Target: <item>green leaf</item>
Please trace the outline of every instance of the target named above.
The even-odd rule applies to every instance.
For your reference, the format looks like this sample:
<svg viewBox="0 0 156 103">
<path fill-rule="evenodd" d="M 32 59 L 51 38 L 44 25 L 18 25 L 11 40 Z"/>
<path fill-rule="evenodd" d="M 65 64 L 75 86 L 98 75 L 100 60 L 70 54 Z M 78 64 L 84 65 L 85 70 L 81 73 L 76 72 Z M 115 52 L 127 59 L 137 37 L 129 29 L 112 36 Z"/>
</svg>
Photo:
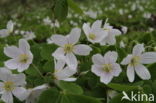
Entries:
<svg viewBox="0 0 156 103">
<path fill-rule="evenodd" d="M 68 93 L 60 91 L 59 91 L 55 88 L 51 88 L 43 92 L 40 96 L 38 103 L 45 103 L 46 100 L 46 103 L 101 103 L 100 101 L 95 98 L 83 95 L 73 94 Z"/>
<path fill-rule="evenodd" d="M 126 91 L 135 90 L 139 89 L 139 86 L 133 86 L 122 84 L 111 83 L 107 85 L 108 87 L 118 91 Z"/>
<path fill-rule="evenodd" d="M 55 17 L 60 21 L 60 22 L 65 20 L 67 16 L 68 12 L 68 5 L 67 0 L 57 0 L 55 5 L 54 12 Z"/>
<path fill-rule="evenodd" d="M 78 85 L 74 83 L 72 83 L 60 81 L 59 83 L 59 87 L 65 91 L 66 92 L 74 94 L 83 94 L 83 89 Z"/>
<path fill-rule="evenodd" d="M 73 10 L 78 13 L 83 14 L 83 10 L 82 12 L 81 8 L 79 8 L 79 6 L 72 0 L 67 0 L 69 7 Z"/>
</svg>

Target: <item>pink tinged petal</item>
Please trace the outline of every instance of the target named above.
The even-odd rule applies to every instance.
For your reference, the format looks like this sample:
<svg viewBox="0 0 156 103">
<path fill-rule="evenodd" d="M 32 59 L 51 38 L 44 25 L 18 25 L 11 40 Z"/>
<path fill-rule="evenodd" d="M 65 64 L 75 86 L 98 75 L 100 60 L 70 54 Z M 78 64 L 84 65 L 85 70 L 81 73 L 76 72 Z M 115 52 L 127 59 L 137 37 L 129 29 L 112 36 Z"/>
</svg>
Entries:
<svg viewBox="0 0 156 103">
<path fill-rule="evenodd" d="M 91 29 L 92 28 L 93 29 L 97 29 L 101 28 L 102 22 L 102 20 L 96 20 L 92 25 Z"/>
<path fill-rule="evenodd" d="M 103 84 L 107 84 L 110 83 L 113 78 L 114 77 L 110 74 L 104 73 L 106 74 L 103 74 L 100 78 L 100 82 L 105 83 Z"/>
<path fill-rule="evenodd" d="M 24 53 L 28 53 L 26 52 L 30 51 L 30 46 L 28 42 L 24 39 L 20 39 L 19 41 L 19 45 L 20 51 L 21 49 Z"/>
<path fill-rule="evenodd" d="M 119 76 L 119 75 L 122 71 L 122 70 L 119 64 L 115 63 L 113 63 L 112 66 L 113 70 L 112 68 L 112 75 L 117 76 L 115 77 Z"/>
<path fill-rule="evenodd" d="M 74 46 L 74 53 L 78 55 L 85 55 L 83 56 L 89 55 L 92 50 L 92 48 L 87 45 L 81 44 Z"/>
<path fill-rule="evenodd" d="M 24 101 L 22 100 L 26 99 L 27 95 L 26 94 L 26 89 L 22 87 L 16 87 L 12 92 L 15 97 L 17 97 L 20 101 Z"/>
<path fill-rule="evenodd" d="M 61 48 L 57 48 L 56 51 L 51 55 L 58 60 L 65 60 L 65 53 L 63 49 L 64 48 L 59 47 Z"/>
<path fill-rule="evenodd" d="M 9 36 L 9 33 L 7 29 L 4 29 L 0 30 L 0 37 L 4 38 L 5 37 Z"/>
<path fill-rule="evenodd" d="M 110 33 L 113 35 L 117 36 L 121 34 L 121 31 L 117 29 L 111 29 Z"/>
<path fill-rule="evenodd" d="M 4 92 L 1 97 L 2 100 L 6 103 L 13 103 L 13 97 L 11 92 Z"/>
<path fill-rule="evenodd" d="M 4 50 L 5 55 L 9 56 L 7 57 L 16 58 L 17 57 L 22 53 L 19 48 L 18 48 L 14 46 L 8 46 L 10 47 L 5 47 Z"/>
<path fill-rule="evenodd" d="M 132 55 L 129 55 L 123 59 L 121 63 L 122 65 L 126 65 L 130 63 L 132 58 Z"/>
<path fill-rule="evenodd" d="M 102 66 L 100 65 L 92 65 L 91 71 L 98 76 L 102 76 L 102 75 L 104 71 L 103 69 L 102 71 Z"/>
<path fill-rule="evenodd" d="M 94 64 L 103 65 L 105 60 L 104 61 L 104 57 L 100 54 L 96 54 L 92 56 L 92 60 Z"/>
<path fill-rule="evenodd" d="M 11 77 L 11 81 L 13 81 L 14 82 L 16 86 L 24 86 L 26 83 L 25 78 L 26 80 L 25 74 L 21 73 L 19 74 L 14 74 L 12 78 Z"/>
<path fill-rule="evenodd" d="M 77 28 L 73 28 L 70 33 L 68 37 L 68 43 L 71 44 L 76 44 L 79 40 L 81 33 L 81 29 Z"/>
<path fill-rule="evenodd" d="M 135 70 L 137 74 L 141 79 L 145 80 L 149 80 L 151 77 L 150 73 L 146 67 L 144 65 L 140 64 L 136 66 L 135 65 Z"/>
<path fill-rule="evenodd" d="M 141 54 L 144 50 L 144 45 L 142 44 L 138 44 L 134 46 L 133 50 L 132 54 L 133 52 L 133 55 L 137 56 Z"/>
<path fill-rule="evenodd" d="M 55 70 L 57 71 L 62 70 L 65 65 L 65 61 L 61 60 L 58 60 L 55 65 Z"/>
<path fill-rule="evenodd" d="M 105 63 L 115 63 L 116 61 L 118 56 L 117 52 L 112 51 L 108 51 L 104 56 Z"/>
<path fill-rule="evenodd" d="M 128 65 L 127 70 L 127 74 L 129 82 L 133 82 L 135 77 L 134 67 L 130 65 Z"/>
<path fill-rule="evenodd" d="M 67 38 L 67 37 L 60 35 L 52 35 L 52 37 L 51 38 L 54 43 L 55 44 L 59 46 L 63 46 L 68 43 Z"/>
<path fill-rule="evenodd" d="M 77 69 L 78 62 L 76 57 L 73 53 L 69 53 L 67 54 L 66 55 L 66 62 L 69 67 L 74 70 Z"/>
<path fill-rule="evenodd" d="M 21 63 L 18 62 L 18 58 L 14 58 L 16 59 L 11 59 L 5 62 L 5 66 L 9 68 L 7 69 L 9 69 L 13 70 L 18 68 L 18 65 Z"/>
<path fill-rule="evenodd" d="M 155 63 L 156 61 L 156 52 L 145 52 L 147 53 L 143 53 L 141 56 L 141 63 L 146 64 Z"/>
<path fill-rule="evenodd" d="M 84 23 L 83 26 L 83 30 L 86 36 L 88 36 L 88 34 L 89 34 L 91 29 L 89 24 L 88 23 Z"/>
<path fill-rule="evenodd" d="M 28 69 L 30 65 L 31 64 L 28 64 L 20 63 L 17 68 L 18 72 L 22 72 Z"/>
</svg>

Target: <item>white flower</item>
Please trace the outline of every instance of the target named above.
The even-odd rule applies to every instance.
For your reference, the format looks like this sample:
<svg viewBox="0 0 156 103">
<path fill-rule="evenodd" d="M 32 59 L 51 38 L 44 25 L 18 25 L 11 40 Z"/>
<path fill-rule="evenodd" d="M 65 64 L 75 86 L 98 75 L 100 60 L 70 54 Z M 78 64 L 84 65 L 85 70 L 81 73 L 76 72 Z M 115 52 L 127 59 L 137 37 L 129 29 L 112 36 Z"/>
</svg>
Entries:
<svg viewBox="0 0 156 103">
<path fill-rule="evenodd" d="M 24 35 L 23 36 L 24 39 L 28 40 L 32 40 L 37 37 L 36 36 L 34 33 L 35 32 L 30 31 L 26 31 Z"/>
<path fill-rule="evenodd" d="M 50 25 L 52 22 L 49 17 L 47 17 L 43 19 L 43 23 L 46 25 Z"/>
<path fill-rule="evenodd" d="M 25 96 L 26 89 L 23 87 L 26 83 L 25 79 L 25 75 L 23 73 L 19 74 L 13 74 L 8 70 L 3 68 L 1 69 L 0 70 L 0 81 L 1 79 L 0 85 L 0 89 L 1 99 L 6 103 L 13 103 L 13 95 L 19 99 L 21 101 L 23 101 L 24 100 L 26 95 Z"/>
<path fill-rule="evenodd" d="M 86 10 L 85 15 L 89 16 L 89 17 L 94 19 L 97 18 L 97 12 L 90 10 L 88 11 L 87 12 Z"/>
<path fill-rule="evenodd" d="M 48 90 L 48 85 L 47 84 L 43 84 L 43 85 L 38 86 L 32 89 L 28 89 L 26 92 L 27 96 L 26 98 L 26 102 L 24 103 L 36 103 L 38 99 L 42 92 L 46 90 L 47 88 Z"/>
<path fill-rule="evenodd" d="M 57 80 L 70 81 L 74 81 L 77 79 L 72 77 L 77 71 L 78 70 L 75 70 L 69 67 L 70 66 L 65 66 L 65 61 L 59 60 L 56 62 L 55 60 L 55 68 L 53 69 L 55 69 L 53 74 L 55 79 Z"/>
<path fill-rule="evenodd" d="M 145 80 L 149 80 L 151 77 L 150 73 L 147 68 L 143 65 L 141 64 L 148 64 L 156 62 L 156 53 L 154 52 L 144 52 L 144 48 L 143 44 L 136 44 L 138 45 L 134 46 L 132 54 L 130 54 L 125 58 L 123 60 L 121 63 L 121 64 L 126 65 L 128 65 L 127 70 L 127 75 L 130 82 L 133 82 L 135 77 L 135 71 L 136 73 L 141 79 Z"/>
<path fill-rule="evenodd" d="M 52 36 L 49 38 L 47 38 L 47 43 L 49 44 L 53 44 L 54 42 L 52 40 Z"/>
<path fill-rule="evenodd" d="M 51 55 L 53 56 L 57 59 L 61 59 L 66 61 L 68 65 L 69 64 L 71 66 L 73 67 L 71 68 L 76 68 L 78 63 L 77 60 L 76 56 L 73 54 L 81 55 L 85 56 L 90 54 L 90 51 L 93 49 L 87 45 L 81 44 L 77 44 L 76 46 L 76 44 L 79 40 L 81 32 L 82 31 L 78 28 L 75 28 L 71 30 L 70 34 L 66 36 L 58 35 L 54 35 L 52 36 L 52 40 L 54 43 L 55 44 L 59 46 L 61 46 Z"/>
<path fill-rule="evenodd" d="M 124 34 L 126 34 L 128 30 L 129 29 L 125 26 L 122 26 L 121 30 L 122 30 Z"/>
<path fill-rule="evenodd" d="M 30 50 L 30 47 L 27 41 L 23 39 L 20 39 L 19 42 L 19 48 L 18 48 L 15 46 L 9 46 L 4 48 L 4 52 L 8 57 L 13 58 L 5 62 L 5 66 L 12 70 L 15 69 L 19 70 L 18 71 L 18 72 L 22 72 L 27 69 L 28 69 L 29 65 L 32 63 L 33 57 L 33 56 Z"/>
<path fill-rule="evenodd" d="M 6 37 L 10 35 L 10 33 L 12 33 L 14 28 L 14 24 L 11 20 L 9 21 L 8 21 L 6 29 L 4 29 L 0 30 L 0 37 Z"/>
<path fill-rule="evenodd" d="M 113 27 L 108 24 L 110 23 L 105 23 L 103 30 L 109 34 L 99 43 L 102 45 L 107 45 L 105 44 L 114 45 L 116 43 L 116 39 L 115 36 L 117 36 L 121 34 L 121 30 L 120 32 L 118 29 L 114 29 Z"/>
<path fill-rule="evenodd" d="M 100 81 L 103 83 L 108 84 L 113 78 L 114 77 L 120 76 L 119 75 L 121 72 L 122 71 L 119 64 L 116 63 L 116 62 L 118 55 L 117 53 L 112 51 L 112 52 L 110 51 L 108 52 L 104 55 L 104 57 L 100 54 L 93 55 L 92 60 L 94 64 L 93 63 L 91 71 L 98 76 L 100 76 Z"/>
<path fill-rule="evenodd" d="M 103 40 L 107 35 L 107 31 L 106 33 L 101 27 L 102 21 L 100 20 L 98 20 L 94 22 L 90 28 L 90 25 L 88 23 L 84 23 L 83 26 L 83 30 L 88 40 L 89 41 L 93 43 L 100 43 L 102 39 Z"/>
<path fill-rule="evenodd" d="M 125 48 L 125 43 L 122 41 L 120 41 L 120 48 Z"/>
</svg>

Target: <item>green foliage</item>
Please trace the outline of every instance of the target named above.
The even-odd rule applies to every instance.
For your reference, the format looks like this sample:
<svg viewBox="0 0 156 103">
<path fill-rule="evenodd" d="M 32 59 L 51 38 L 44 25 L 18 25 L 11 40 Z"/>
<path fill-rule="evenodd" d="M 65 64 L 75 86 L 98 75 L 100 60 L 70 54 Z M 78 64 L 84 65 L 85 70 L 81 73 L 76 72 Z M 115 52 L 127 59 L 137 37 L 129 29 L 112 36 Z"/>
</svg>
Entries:
<svg viewBox="0 0 156 103">
<path fill-rule="evenodd" d="M 68 13 L 68 5 L 67 0 L 57 0 L 55 5 L 54 12 L 54 16 L 61 22 L 66 19 L 66 17 Z"/>
</svg>

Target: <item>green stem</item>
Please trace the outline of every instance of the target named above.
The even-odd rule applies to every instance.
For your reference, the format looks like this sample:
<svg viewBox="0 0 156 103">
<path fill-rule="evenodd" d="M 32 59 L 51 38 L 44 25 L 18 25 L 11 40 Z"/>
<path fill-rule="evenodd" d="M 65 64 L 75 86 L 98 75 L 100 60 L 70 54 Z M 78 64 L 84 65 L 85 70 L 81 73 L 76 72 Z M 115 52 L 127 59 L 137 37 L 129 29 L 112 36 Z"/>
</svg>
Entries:
<svg viewBox="0 0 156 103">
<path fill-rule="evenodd" d="M 32 64 L 32 65 L 42 78 L 45 80 L 44 76 L 42 74 L 38 68 L 37 68 L 35 64 Z"/>
</svg>

